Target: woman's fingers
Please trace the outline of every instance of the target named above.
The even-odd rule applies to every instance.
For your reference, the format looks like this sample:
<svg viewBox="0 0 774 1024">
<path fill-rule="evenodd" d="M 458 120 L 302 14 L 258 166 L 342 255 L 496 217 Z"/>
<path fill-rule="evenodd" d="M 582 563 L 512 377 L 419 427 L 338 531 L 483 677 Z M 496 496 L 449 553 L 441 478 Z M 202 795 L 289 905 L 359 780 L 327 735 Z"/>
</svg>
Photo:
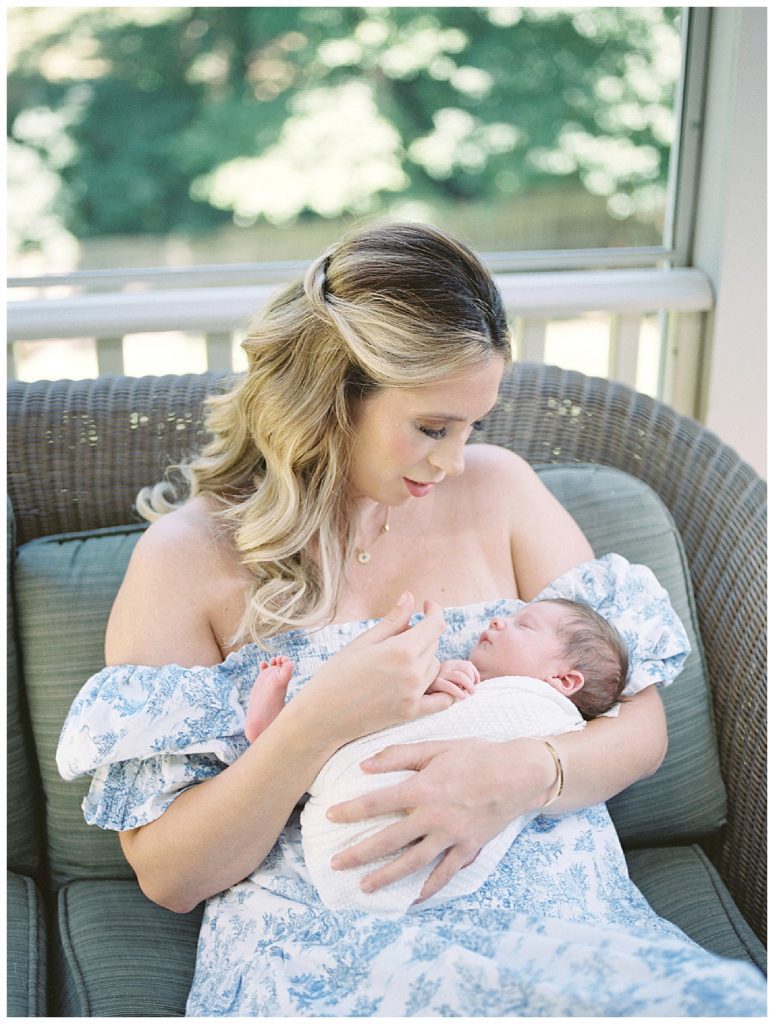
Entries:
<svg viewBox="0 0 774 1024">
<path fill-rule="evenodd" d="M 327 818 L 334 823 L 353 823 L 388 814 L 403 812 L 410 806 L 410 800 L 407 794 L 403 783 L 398 783 L 331 806 L 326 813 Z"/>
<path fill-rule="evenodd" d="M 410 656 L 419 656 L 430 651 L 434 656 L 438 642 L 446 627 L 441 606 L 431 601 L 424 602 L 425 616 L 411 628 L 409 622 L 414 609 L 414 596 L 409 592 L 405 592 L 394 607 L 378 622 L 360 635 L 348 645 L 350 649 L 360 649 L 364 646 L 386 642 L 406 648 Z"/>
<path fill-rule="evenodd" d="M 365 866 L 380 858 L 395 854 L 405 847 L 415 839 L 411 826 L 405 818 L 382 829 L 373 835 L 337 854 L 331 860 L 331 867 L 335 870 L 345 870 Z"/>
<path fill-rule="evenodd" d="M 372 892 L 394 883 L 417 872 L 431 864 L 444 850 L 438 840 L 428 836 L 404 850 L 402 854 L 388 864 L 366 875 L 361 879 L 360 888 L 365 892 Z"/>
<path fill-rule="evenodd" d="M 401 596 L 395 606 L 380 620 L 350 643 L 348 648 L 359 648 L 368 644 L 377 643 L 399 635 L 406 631 L 409 627 L 409 621 L 414 609 L 414 595 L 406 590 Z"/>
<path fill-rule="evenodd" d="M 453 698 L 455 701 L 463 698 L 468 695 L 468 690 L 453 680 L 442 676 L 436 678 L 431 685 L 428 691 L 428 695 L 435 694 L 446 694 Z"/>
<path fill-rule="evenodd" d="M 473 862 L 480 851 L 476 851 L 471 857 L 470 851 L 460 846 L 456 846 L 447 850 L 445 854 L 426 879 L 416 903 L 420 903 L 434 895 L 447 885 L 460 870 Z"/>
<path fill-rule="evenodd" d="M 425 741 L 415 743 L 395 744 L 385 748 L 361 762 L 359 767 L 368 772 L 387 772 L 407 770 L 419 771 L 428 764 L 433 755 L 442 749 L 448 747 L 448 743 L 444 741 Z M 443 699 L 448 699 L 445 694 L 437 695 L 429 694 L 427 699 L 437 696 Z"/>
<path fill-rule="evenodd" d="M 449 707 L 465 694 L 459 692 L 455 697 L 447 692 L 434 692 L 423 695 L 419 698 L 418 705 L 418 717 L 422 717 L 429 714 L 439 711 L 444 710 Z"/>
<path fill-rule="evenodd" d="M 392 634 L 390 640 L 392 646 L 404 646 L 413 657 L 431 653 L 434 656 L 437 649 L 438 641 L 446 629 L 446 624 L 441 607 L 435 604 L 428 613 L 409 630 L 405 630 L 399 635 Z M 425 604 L 430 605 L 430 601 Z"/>
</svg>

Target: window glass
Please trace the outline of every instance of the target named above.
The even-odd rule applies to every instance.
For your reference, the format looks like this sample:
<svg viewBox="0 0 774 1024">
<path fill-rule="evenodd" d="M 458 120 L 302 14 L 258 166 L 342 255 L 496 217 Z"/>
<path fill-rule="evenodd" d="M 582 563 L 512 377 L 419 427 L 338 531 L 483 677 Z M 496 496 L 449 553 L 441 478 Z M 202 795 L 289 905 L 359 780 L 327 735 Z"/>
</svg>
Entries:
<svg viewBox="0 0 774 1024">
<path fill-rule="evenodd" d="M 670 156 L 675 140 L 675 103 L 681 71 L 681 9 L 657 7 L 195 7 L 16 7 L 8 13 L 9 191 L 10 270 L 18 274 L 79 268 L 232 263 L 306 259 L 358 219 L 373 216 L 421 219 L 441 224 L 484 252 L 658 246 L 663 242 Z"/>
</svg>

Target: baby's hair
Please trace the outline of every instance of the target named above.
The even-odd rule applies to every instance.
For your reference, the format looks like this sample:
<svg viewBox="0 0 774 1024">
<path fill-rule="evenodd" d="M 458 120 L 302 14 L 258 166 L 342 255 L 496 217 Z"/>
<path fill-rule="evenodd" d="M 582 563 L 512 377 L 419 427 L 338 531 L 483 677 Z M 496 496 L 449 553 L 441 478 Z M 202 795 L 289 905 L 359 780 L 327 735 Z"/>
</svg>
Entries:
<svg viewBox="0 0 774 1024">
<path fill-rule="evenodd" d="M 606 712 L 620 699 L 627 680 L 629 665 L 628 651 L 619 631 L 589 605 L 582 602 L 562 598 L 548 600 L 567 609 L 570 613 L 561 624 L 558 631 L 560 640 L 564 647 L 563 654 L 571 660 L 572 667 L 583 674 L 584 684 L 571 698 L 585 719 L 591 719 Z"/>
</svg>

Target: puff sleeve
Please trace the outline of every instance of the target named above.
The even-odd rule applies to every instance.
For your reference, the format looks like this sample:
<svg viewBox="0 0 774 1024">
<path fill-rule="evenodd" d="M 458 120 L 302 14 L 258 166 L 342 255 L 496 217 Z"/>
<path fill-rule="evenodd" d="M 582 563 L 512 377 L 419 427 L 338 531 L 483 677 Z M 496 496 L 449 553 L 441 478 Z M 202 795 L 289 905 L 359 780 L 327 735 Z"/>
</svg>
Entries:
<svg viewBox="0 0 774 1024">
<path fill-rule="evenodd" d="M 212 667 L 122 665 L 107 667 L 86 681 L 72 706 L 63 727 L 57 749 L 57 768 L 67 781 L 87 773 L 94 776 L 83 805 L 86 822 L 117 831 L 138 827 L 159 817 L 181 791 L 230 765 L 249 746 L 244 736 L 245 714 L 240 698 L 240 687 L 246 675 L 243 659 L 236 658 Z"/>
<path fill-rule="evenodd" d="M 624 694 L 629 697 L 652 684 L 669 685 L 680 672 L 691 648 L 684 626 L 673 608 L 668 594 L 648 567 L 630 563 L 620 555 L 611 553 L 577 566 L 563 574 L 542 590 L 535 600 L 559 597 L 582 601 L 590 605 L 620 631 L 629 651 L 630 671 Z"/>
</svg>

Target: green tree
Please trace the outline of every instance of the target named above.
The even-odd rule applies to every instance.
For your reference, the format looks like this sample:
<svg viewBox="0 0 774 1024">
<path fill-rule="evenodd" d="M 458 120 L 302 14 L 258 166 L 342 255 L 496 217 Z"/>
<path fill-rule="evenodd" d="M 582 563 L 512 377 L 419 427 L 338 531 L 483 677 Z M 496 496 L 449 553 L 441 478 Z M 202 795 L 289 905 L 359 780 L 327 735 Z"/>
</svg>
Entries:
<svg viewBox="0 0 774 1024">
<path fill-rule="evenodd" d="M 9 132 L 15 143 L 32 149 L 61 181 L 57 210 L 77 237 L 207 230 L 233 218 L 240 224 L 374 211 L 394 200 L 494 202 L 536 190 L 574 187 L 604 198 L 612 217 L 650 217 L 663 201 L 674 123 L 673 106 L 680 61 L 678 8 L 341 8 L 221 7 L 73 9 L 69 18 L 48 28 L 44 9 L 15 9 L 9 17 L 18 41 L 8 69 Z"/>
</svg>

